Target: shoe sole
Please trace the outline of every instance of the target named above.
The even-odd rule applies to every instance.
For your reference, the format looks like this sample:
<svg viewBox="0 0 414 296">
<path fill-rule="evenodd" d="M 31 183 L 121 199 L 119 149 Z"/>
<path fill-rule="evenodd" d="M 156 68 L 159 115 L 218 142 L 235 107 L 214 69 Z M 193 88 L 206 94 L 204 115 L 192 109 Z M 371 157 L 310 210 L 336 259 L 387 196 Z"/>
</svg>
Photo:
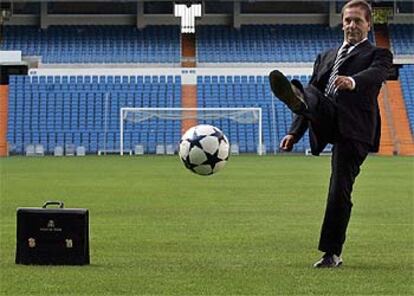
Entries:
<svg viewBox="0 0 414 296">
<path fill-rule="evenodd" d="M 300 110 L 302 106 L 302 102 L 297 98 L 292 89 L 290 81 L 278 70 L 275 70 L 270 73 L 269 77 L 271 89 L 275 96 L 279 98 L 283 102 L 294 112 L 296 112 Z"/>
<path fill-rule="evenodd" d="M 317 269 L 323 268 L 321 269 L 328 268 L 337 268 L 341 267 L 341 266 L 343 262 L 339 262 L 338 264 L 334 265 L 326 265 L 314 266 L 316 265 L 312 266 Z"/>
</svg>

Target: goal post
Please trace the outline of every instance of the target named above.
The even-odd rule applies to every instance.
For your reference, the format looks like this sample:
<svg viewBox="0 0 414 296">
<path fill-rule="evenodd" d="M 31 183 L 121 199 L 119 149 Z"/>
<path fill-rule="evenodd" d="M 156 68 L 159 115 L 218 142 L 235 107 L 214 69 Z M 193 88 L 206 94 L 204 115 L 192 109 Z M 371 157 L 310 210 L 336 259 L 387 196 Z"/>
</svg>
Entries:
<svg viewBox="0 0 414 296">
<path fill-rule="evenodd" d="M 262 119 L 262 108 L 256 107 L 228 107 L 230 108 L 222 107 L 189 108 L 171 107 L 143 107 L 139 108 L 131 107 L 120 108 L 120 155 L 124 155 L 124 133 L 125 121 L 139 123 L 153 118 L 184 121 L 185 120 L 208 120 L 229 119 L 238 123 L 251 124 L 258 124 L 257 152 L 259 155 L 263 155 L 263 142 Z"/>
</svg>

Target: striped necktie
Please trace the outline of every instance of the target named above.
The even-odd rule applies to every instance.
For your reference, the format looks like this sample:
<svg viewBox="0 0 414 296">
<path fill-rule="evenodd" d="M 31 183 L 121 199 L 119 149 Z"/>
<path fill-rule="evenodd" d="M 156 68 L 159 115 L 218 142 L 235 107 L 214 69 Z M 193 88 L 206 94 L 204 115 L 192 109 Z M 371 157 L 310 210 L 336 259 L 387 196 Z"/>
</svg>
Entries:
<svg viewBox="0 0 414 296">
<path fill-rule="evenodd" d="M 325 96 L 334 96 L 337 90 L 335 86 L 334 87 L 334 82 L 338 75 L 338 70 L 344 61 L 348 53 L 349 48 L 353 45 L 346 43 L 340 48 L 340 49 L 335 60 L 328 82 L 325 89 Z"/>
</svg>

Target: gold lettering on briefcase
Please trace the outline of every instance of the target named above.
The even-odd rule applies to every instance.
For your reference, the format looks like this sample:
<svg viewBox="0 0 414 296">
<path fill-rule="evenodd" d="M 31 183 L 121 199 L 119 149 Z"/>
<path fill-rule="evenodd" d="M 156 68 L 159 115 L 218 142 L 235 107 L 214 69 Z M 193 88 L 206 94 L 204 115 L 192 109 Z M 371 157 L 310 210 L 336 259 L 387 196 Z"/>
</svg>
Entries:
<svg viewBox="0 0 414 296">
<path fill-rule="evenodd" d="M 47 226 L 49 228 L 55 228 L 55 222 L 53 220 L 49 220 Z"/>
<path fill-rule="evenodd" d="M 65 240 L 66 242 L 66 248 L 73 248 L 73 240 L 71 239 L 67 239 Z"/>
<path fill-rule="evenodd" d="M 29 248 L 35 248 L 36 246 L 36 240 L 33 238 L 29 238 L 28 240 L 28 244 Z"/>
<path fill-rule="evenodd" d="M 40 231 L 45 232 L 61 232 L 62 230 L 62 228 L 60 228 L 56 227 L 56 224 L 54 220 L 49 220 L 46 226 L 48 227 L 42 227 L 41 226 Z"/>
</svg>

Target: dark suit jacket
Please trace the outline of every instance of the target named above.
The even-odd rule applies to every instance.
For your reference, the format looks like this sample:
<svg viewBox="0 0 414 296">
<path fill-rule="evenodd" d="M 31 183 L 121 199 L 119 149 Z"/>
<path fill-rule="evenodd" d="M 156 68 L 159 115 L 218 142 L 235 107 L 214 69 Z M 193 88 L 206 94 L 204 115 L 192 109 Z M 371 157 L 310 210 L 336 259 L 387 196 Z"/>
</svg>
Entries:
<svg viewBox="0 0 414 296">
<path fill-rule="evenodd" d="M 337 111 L 335 116 L 336 132 L 342 138 L 356 140 L 370 144 L 370 152 L 378 152 L 381 127 L 380 116 L 377 99 L 382 84 L 386 79 L 392 64 L 392 53 L 387 49 L 375 47 L 367 40 L 359 45 L 350 52 L 339 69 L 339 75 L 351 76 L 355 81 L 355 89 L 351 91 L 338 91 L 336 96 L 333 101 Z M 319 100 L 328 100 L 323 94 L 337 54 L 338 48 L 327 51 L 319 55 L 316 60 L 314 66 L 313 73 L 308 86 L 304 89 L 306 99 L 317 96 Z M 336 141 L 326 130 L 333 130 L 329 126 L 325 131 L 324 127 L 316 127 L 310 124 L 308 120 L 302 115 L 296 115 L 292 124 L 289 133 L 295 136 L 297 142 L 303 135 L 309 126 L 310 130 L 310 139 L 312 154 L 317 155 L 324 149 L 327 144 Z"/>
</svg>

